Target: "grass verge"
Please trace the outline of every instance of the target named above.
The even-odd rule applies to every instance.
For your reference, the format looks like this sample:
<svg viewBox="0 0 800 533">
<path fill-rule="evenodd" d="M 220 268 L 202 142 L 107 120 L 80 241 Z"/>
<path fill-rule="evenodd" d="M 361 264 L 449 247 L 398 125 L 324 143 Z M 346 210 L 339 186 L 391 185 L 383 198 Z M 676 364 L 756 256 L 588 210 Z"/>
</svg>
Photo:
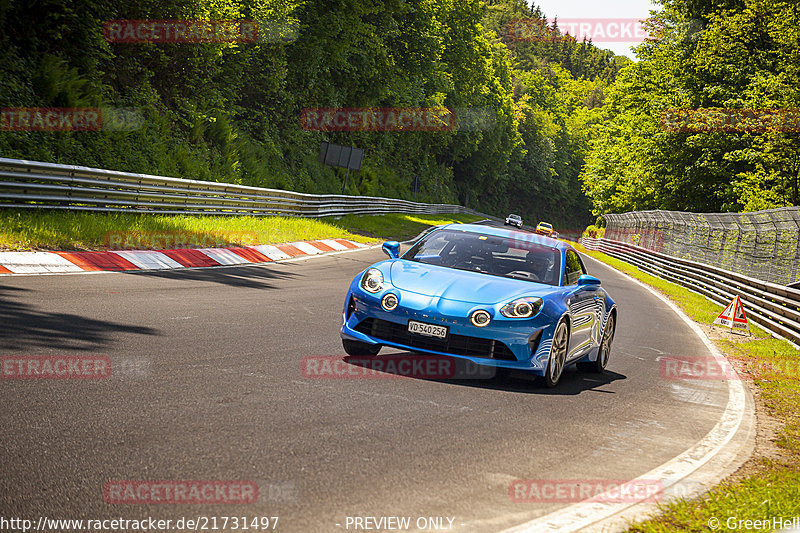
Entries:
<svg viewBox="0 0 800 533">
<path fill-rule="evenodd" d="M 663 506 L 659 515 L 649 520 L 633 524 L 629 531 L 640 532 L 707 531 L 770 531 L 783 528 L 778 522 L 754 522 L 758 520 L 790 520 L 800 515 L 800 364 L 798 352 L 789 343 L 772 337 L 752 323 L 753 337 L 735 342 L 722 338 L 712 340 L 735 366 L 744 379 L 751 381 L 764 413 L 778 423 L 779 428 L 769 445 L 774 450 L 767 454 L 758 443 L 754 457 L 738 472 L 700 498 L 689 500 L 683 499 Z M 655 277 L 631 265 L 599 252 L 588 251 L 578 244 L 577 249 L 655 288 L 667 296 L 695 321 L 707 327 L 721 311 L 722 307 L 683 287 Z"/>
<path fill-rule="evenodd" d="M 314 219 L 291 217 L 240 217 L 105 213 L 0 209 L 0 250 L 87 250 L 188 247 L 264 244 L 334 238 L 344 238 L 364 243 L 373 243 L 385 238 L 406 238 L 417 234 L 426 227 L 451 222 L 474 221 L 480 217 L 465 215 L 408 215 L 348 216 L 337 220 L 332 218 Z"/>
<path fill-rule="evenodd" d="M 467 223 L 482 220 L 482 217 L 470 215 L 429 215 L 407 214 L 389 214 L 378 216 L 364 216 L 348 215 L 334 222 L 337 225 L 349 231 L 382 239 L 394 239 L 405 240 L 414 237 L 427 227 L 455 222 Z"/>
</svg>

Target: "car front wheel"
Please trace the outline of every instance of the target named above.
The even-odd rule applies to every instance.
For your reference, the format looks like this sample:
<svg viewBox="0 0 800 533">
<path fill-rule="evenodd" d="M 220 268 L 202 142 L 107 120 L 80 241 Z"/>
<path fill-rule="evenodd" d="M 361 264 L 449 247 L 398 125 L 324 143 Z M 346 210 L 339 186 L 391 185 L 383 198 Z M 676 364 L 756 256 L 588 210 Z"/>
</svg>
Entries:
<svg viewBox="0 0 800 533">
<path fill-rule="evenodd" d="M 342 339 L 343 348 L 348 355 L 353 356 L 374 356 L 378 354 L 381 348 L 381 345 L 374 345 L 346 339 Z"/>
<path fill-rule="evenodd" d="M 558 383 L 562 374 L 567 355 L 568 343 L 568 329 L 565 322 L 561 321 L 556 328 L 553 338 L 548 363 L 543 380 L 546 386 L 550 388 L 555 387 Z"/>
</svg>

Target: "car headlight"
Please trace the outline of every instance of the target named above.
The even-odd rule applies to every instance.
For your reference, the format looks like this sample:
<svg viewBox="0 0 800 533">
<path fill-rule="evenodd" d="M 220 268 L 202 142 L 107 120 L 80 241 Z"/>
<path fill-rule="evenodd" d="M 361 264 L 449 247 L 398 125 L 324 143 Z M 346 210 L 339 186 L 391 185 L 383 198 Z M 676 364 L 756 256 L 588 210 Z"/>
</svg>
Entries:
<svg viewBox="0 0 800 533">
<path fill-rule="evenodd" d="M 510 318 L 528 318 L 533 316 L 539 312 L 543 304 L 543 299 L 536 297 L 523 297 L 508 303 L 500 309 L 500 313 L 504 316 Z"/>
<path fill-rule="evenodd" d="M 388 311 L 392 311 L 398 306 L 399 302 L 397 296 L 391 293 L 388 293 L 382 298 L 381 303 L 383 308 Z"/>
<path fill-rule="evenodd" d="M 483 310 L 477 310 L 472 313 L 470 317 L 470 321 L 474 326 L 479 327 L 484 327 L 488 325 L 491 319 L 490 315 L 487 311 Z"/>
<path fill-rule="evenodd" d="M 383 275 L 378 269 L 370 268 L 363 274 L 360 284 L 361 288 L 366 291 L 371 293 L 375 293 L 379 291 L 383 288 Z"/>
</svg>

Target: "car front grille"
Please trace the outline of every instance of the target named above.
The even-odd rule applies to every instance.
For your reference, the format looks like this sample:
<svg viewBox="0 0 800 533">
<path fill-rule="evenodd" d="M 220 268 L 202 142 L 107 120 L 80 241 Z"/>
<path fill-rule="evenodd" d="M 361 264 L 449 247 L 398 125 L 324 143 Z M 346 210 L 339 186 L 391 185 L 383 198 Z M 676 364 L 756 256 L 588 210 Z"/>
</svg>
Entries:
<svg viewBox="0 0 800 533">
<path fill-rule="evenodd" d="M 513 361 L 517 360 L 508 346 L 500 341 L 475 337 L 451 334 L 445 339 L 439 339 L 408 333 L 406 325 L 370 317 L 360 322 L 354 329 L 359 332 L 369 335 L 375 338 L 417 348 L 457 355 Z"/>
</svg>

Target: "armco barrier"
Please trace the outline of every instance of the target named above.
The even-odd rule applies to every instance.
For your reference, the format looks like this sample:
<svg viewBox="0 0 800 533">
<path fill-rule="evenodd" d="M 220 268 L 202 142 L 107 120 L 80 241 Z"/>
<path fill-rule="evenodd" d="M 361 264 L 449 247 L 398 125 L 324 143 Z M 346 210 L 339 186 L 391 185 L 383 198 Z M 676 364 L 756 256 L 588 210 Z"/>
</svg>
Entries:
<svg viewBox="0 0 800 533">
<path fill-rule="evenodd" d="M 93 211 L 172 214 L 240 215 L 276 215 L 309 217 L 340 216 L 350 214 L 414 213 L 425 214 L 472 214 L 500 220 L 458 205 L 417 203 L 409 201 L 379 197 L 306 194 L 280 190 L 115 171 L 79 166 L 0 158 L 0 207 L 61 209 Z"/>
<path fill-rule="evenodd" d="M 790 341 L 796 345 L 800 345 L 800 290 L 756 279 L 707 264 L 670 256 L 627 243 L 603 238 L 597 239 L 583 237 L 580 242 L 589 250 L 596 250 L 636 266 L 642 270 L 656 276 L 682 285 L 723 305 L 727 305 L 735 295 L 740 295 L 749 318 L 773 333 Z"/>
</svg>

